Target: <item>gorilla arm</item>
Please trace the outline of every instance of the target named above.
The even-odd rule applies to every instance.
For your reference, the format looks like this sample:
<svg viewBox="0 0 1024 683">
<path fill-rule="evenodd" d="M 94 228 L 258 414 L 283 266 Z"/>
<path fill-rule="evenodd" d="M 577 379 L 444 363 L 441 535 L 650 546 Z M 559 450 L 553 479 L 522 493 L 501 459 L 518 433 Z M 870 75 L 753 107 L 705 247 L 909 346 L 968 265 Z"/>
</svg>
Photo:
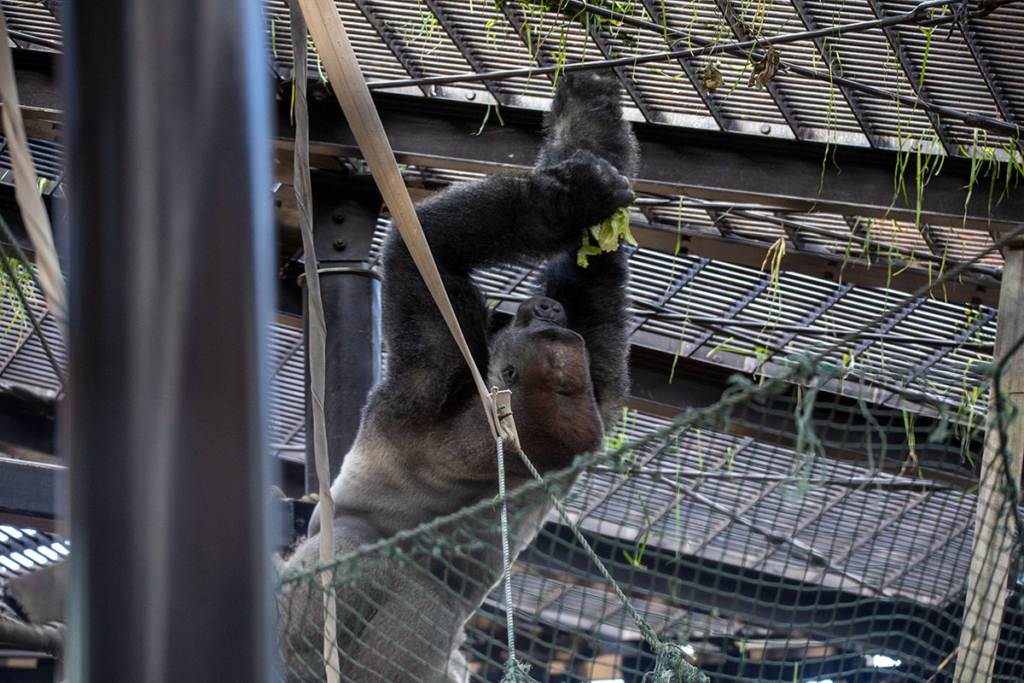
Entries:
<svg viewBox="0 0 1024 683">
<path fill-rule="evenodd" d="M 483 298 L 469 277 L 472 269 L 499 264 L 546 258 L 568 250 L 578 243 L 582 229 L 599 222 L 633 199 L 627 180 L 606 162 L 583 150 L 554 166 L 539 168 L 524 176 L 494 176 L 444 192 L 418 205 L 418 214 L 438 268 L 471 351 L 482 374 L 488 373 L 487 331 L 488 314 Z M 397 420 L 448 420 L 474 396 L 470 375 L 403 242 L 393 233 L 385 246 L 383 303 L 384 337 L 389 352 L 387 379 L 371 400 L 370 412 L 379 401 L 388 403 L 383 412 Z M 480 425 L 486 429 L 485 417 L 480 414 Z"/>
</svg>

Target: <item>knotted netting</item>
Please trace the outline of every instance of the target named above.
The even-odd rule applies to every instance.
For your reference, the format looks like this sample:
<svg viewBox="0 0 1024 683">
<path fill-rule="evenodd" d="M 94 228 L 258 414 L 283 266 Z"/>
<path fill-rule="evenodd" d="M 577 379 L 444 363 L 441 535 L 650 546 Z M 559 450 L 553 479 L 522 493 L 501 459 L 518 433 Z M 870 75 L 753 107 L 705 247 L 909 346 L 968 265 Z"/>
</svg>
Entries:
<svg viewBox="0 0 1024 683">
<path fill-rule="evenodd" d="M 923 366 L 901 356 L 901 345 L 864 344 L 863 336 L 892 322 L 911 298 L 896 298 L 858 330 L 812 340 L 746 374 L 735 375 L 718 401 L 672 414 L 652 402 L 627 406 L 601 452 L 579 457 L 571 468 L 506 492 L 508 538 L 513 558 L 507 600 L 502 578 L 501 499 L 496 497 L 330 562 L 282 577 L 280 597 L 283 665 L 290 680 L 325 680 L 321 572 L 330 574 L 328 594 L 337 600 L 339 681 L 449 680 L 624 681 L 738 681 L 989 680 L 1018 681 L 1024 677 L 1024 618 L 1019 453 L 1011 448 L 1021 427 L 1019 387 L 1009 385 L 1024 337 L 1003 339 L 993 360 L 994 312 L 966 309 L 941 357 L 957 364 Z M 514 666 L 510 666 L 508 605 L 512 611 Z"/>
</svg>

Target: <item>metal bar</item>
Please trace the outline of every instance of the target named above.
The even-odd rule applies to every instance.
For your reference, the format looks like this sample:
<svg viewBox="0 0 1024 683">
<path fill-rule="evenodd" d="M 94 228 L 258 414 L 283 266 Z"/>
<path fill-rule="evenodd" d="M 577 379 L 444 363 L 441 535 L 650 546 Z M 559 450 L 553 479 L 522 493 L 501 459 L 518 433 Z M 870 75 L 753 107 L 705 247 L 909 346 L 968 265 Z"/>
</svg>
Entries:
<svg viewBox="0 0 1024 683">
<path fill-rule="evenodd" d="M 818 302 L 805 316 L 800 323 L 805 329 L 795 329 L 787 332 L 778 343 L 778 345 L 785 347 L 796 338 L 797 335 L 806 333 L 806 328 L 817 322 L 823 315 L 848 294 L 853 288 L 852 283 L 844 283 L 836 288 L 832 293 Z M 772 329 L 780 329 L 778 326 Z"/>
<path fill-rule="evenodd" d="M 448 36 L 470 66 L 476 72 L 483 72 L 486 68 L 476 57 L 471 47 L 463 38 L 459 31 L 455 29 L 444 7 L 436 0 L 424 0 L 425 5 L 434 15 Z M 484 86 L 499 105 L 507 106 L 512 104 L 512 96 L 502 92 L 496 83 L 492 81 L 483 81 Z"/>
<path fill-rule="evenodd" d="M 761 487 L 753 497 L 745 501 L 734 513 L 738 517 L 742 517 L 774 491 L 784 482 L 780 479 Z M 734 524 L 733 518 L 728 518 L 715 526 L 700 540 L 692 554 L 699 556 L 711 543 Z M 792 534 L 784 540 L 792 544 Z"/>
<path fill-rule="evenodd" d="M 996 372 L 991 391 L 974 531 L 974 540 L 955 677 L 956 683 L 964 683 L 991 680 L 997 652 L 1007 593 L 1006 588 L 1013 549 L 1018 546 L 1020 491 L 1024 445 L 1024 417 L 1012 412 L 1015 406 L 1019 407 L 1024 390 L 1024 366 L 1021 362 L 1021 343 L 1024 338 L 1024 315 L 1020 303 L 1024 295 L 1024 238 L 1018 238 L 1005 252 L 1004 276 L 996 338 Z M 1005 396 L 1007 405 L 1000 403 Z"/>
<path fill-rule="evenodd" d="M 721 130 L 725 131 L 731 128 L 730 122 L 724 115 L 713 93 L 706 92 L 703 87 L 703 80 L 694 67 L 692 59 L 681 57 L 676 60 L 683 72 Z M 643 0 L 643 6 L 656 24 L 661 24 L 664 30 L 662 35 L 668 42 L 667 17 L 661 12 L 661 3 L 656 0 Z"/>
<path fill-rule="evenodd" d="M 871 146 L 878 147 L 879 143 L 877 138 L 872 131 L 871 124 L 859 101 L 857 92 L 846 85 L 840 85 L 839 89 L 851 112 Z M 831 41 L 820 36 L 813 38 L 813 42 L 826 64 L 832 77 L 841 76 L 841 67 L 835 50 Z M 791 4 L 807 30 L 815 30 L 817 26 L 813 15 L 807 10 L 807 6 L 804 0 L 792 0 Z"/>
<path fill-rule="evenodd" d="M 628 476 L 623 475 L 613 484 L 609 488 L 604 494 L 587 506 L 577 517 L 574 521 L 578 524 L 590 516 L 615 494 L 630 480 Z M 645 466 L 661 455 L 668 446 L 667 442 L 663 446 L 649 453 L 642 458 L 638 464 L 641 467 Z M 686 432 L 688 428 L 680 432 L 680 435 Z"/>
<path fill-rule="evenodd" d="M 834 496 L 812 513 L 805 513 L 801 520 L 788 536 L 792 539 L 798 537 L 808 526 L 821 520 L 823 516 L 836 506 L 844 502 L 851 496 L 870 483 L 865 481 L 860 487 L 851 487 L 847 489 L 840 495 Z M 757 569 L 774 554 L 782 550 L 776 547 L 768 547 L 749 563 L 750 568 Z M 884 593 L 885 586 L 881 585 L 880 589 Z"/>
<path fill-rule="evenodd" d="M 59 23 L 61 20 L 61 8 L 64 0 L 41 0 L 44 6 Z"/>
<path fill-rule="evenodd" d="M 884 336 L 918 308 L 926 301 L 922 298 L 918 298 L 901 307 L 900 309 L 887 316 L 886 320 L 878 327 L 878 334 L 883 335 L 883 341 Z M 850 356 L 856 358 L 877 340 L 869 339 L 857 343 L 850 351 Z"/>
<path fill-rule="evenodd" d="M 901 480 L 881 478 L 873 476 L 861 477 L 831 477 L 808 480 L 807 484 L 812 487 L 831 486 L 839 486 L 851 488 L 855 491 L 870 485 L 871 490 L 915 491 L 929 490 L 940 491 L 958 491 L 955 487 L 944 483 L 925 480 L 916 480 L 905 478 Z M 698 479 L 725 479 L 734 482 L 770 483 L 792 481 L 793 475 L 751 474 L 737 474 L 732 472 L 708 471 L 698 471 L 687 468 L 677 471 L 670 468 L 650 469 L 631 468 L 630 473 L 634 476 L 660 476 L 665 477 L 678 475 Z M 612 475 L 621 473 L 618 469 L 606 466 L 590 466 L 589 471 Z"/>
<path fill-rule="evenodd" d="M 968 348 L 966 341 L 972 335 L 976 333 L 996 317 L 997 309 L 991 308 L 986 311 L 980 312 L 972 323 L 966 326 L 955 337 L 956 344 L 941 348 L 934 352 L 919 365 L 915 366 L 913 379 L 922 378 L 928 370 L 950 353 L 955 348 Z M 994 346 L 986 344 L 987 349 L 994 353 Z"/>
<path fill-rule="evenodd" d="M 710 207 L 703 207 L 712 223 L 722 237 L 728 238 L 734 234 L 734 231 L 726 218 L 724 213 Z"/>
<path fill-rule="evenodd" d="M 266 340 L 271 303 L 273 229 L 267 192 L 272 180 L 264 144 L 270 132 L 265 26 L 259 4 L 241 0 L 116 0 L 76 2 L 63 6 L 66 51 L 63 63 L 68 96 L 67 127 L 71 168 L 70 366 L 75 369 L 66 401 L 74 558 L 71 575 L 68 679 L 84 683 L 271 681 L 269 470 L 264 434 L 268 398 Z"/>
<path fill-rule="evenodd" d="M 529 37 L 529 28 L 516 13 L 511 2 L 500 2 L 500 9 L 533 59 L 540 65 L 538 72 L 543 72 L 552 82 L 559 71 L 559 67 L 542 49 L 540 44 L 533 46 Z M 526 69 L 527 73 L 521 74 L 531 78 L 534 72 L 533 67 Z"/>
<path fill-rule="evenodd" d="M 36 45 L 60 52 L 64 47 L 59 43 L 41 38 L 15 30 L 8 29 L 7 33 L 12 39 L 21 41 L 27 43 Z M 13 21 L 10 23 L 17 23 Z"/>
<path fill-rule="evenodd" d="M 781 539 L 774 532 L 748 520 L 740 514 L 692 489 L 681 491 L 686 495 L 701 504 L 730 519 L 731 523 L 738 524 L 763 537 L 768 544 L 775 546 L 796 559 L 823 566 L 832 572 L 837 573 L 875 594 L 882 594 L 879 590 L 872 586 L 863 578 L 858 575 L 836 566 L 831 562 L 826 554 L 803 542 L 795 539 Z"/>
<path fill-rule="evenodd" d="M 930 106 L 931 102 L 917 67 L 902 46 L 897 29 L 890 25 L 886 25 L 882 29 L 890 48 L 896 56 L 904 75 L 918 99 L 925 107 L 929 119 L 941 143 L 947 154 L 954 155 L 958 152 L 958 146 L 945 123 Z M 867 4 L 878 19 L 883 20 L 887 18 L 888 14 L 883 4 L 878 0 L 867 0 Z"/>
<path fill-rule="evenodd" d="M 732 0 L 714 0 L 719 11 L 733 33 L 740 42 L 751 41 L 758 42 L 758 38 L 749 34 L 740 13 L 735 7 Z M 773 101 L 792 132 L 795 138 L 799 140 L 805 136 L 801 133 L 801 127 L 786 98 L 779 83 L 773 79 L 766 84 L 766 88 Z M 753 50 L 748 58 L 752 66 L 755 60 Z"/>
<path fill-rule="evenodd" d="M 761 274 L 758 283 L 755 285 L 731 306 L 725 313 L 724 317 L 727 319 L 733 318 L 737 315 L 767 289 L 771 283 L 772 279 L 768 274 Z M 695 353 L 714 336 L 716 330 L 708 329 L 693 343 L 689 352 L 685 356 L 690 357 Z"/>
</svg>

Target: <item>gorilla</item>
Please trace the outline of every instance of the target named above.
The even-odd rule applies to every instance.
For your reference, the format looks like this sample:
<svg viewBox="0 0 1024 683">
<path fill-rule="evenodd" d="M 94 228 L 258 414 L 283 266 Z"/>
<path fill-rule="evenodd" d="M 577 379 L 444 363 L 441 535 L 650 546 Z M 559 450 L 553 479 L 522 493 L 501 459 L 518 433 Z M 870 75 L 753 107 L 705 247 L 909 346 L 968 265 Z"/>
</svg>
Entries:
<svg viewBox="0 0 1024 683">
<path fill-rule="evenodd" d="M 417 213 L 477 367 L 489 385 L 512 391 L 512 407 L 523 449 L 542 473 L 565 468 L 580 454 L 602 447 L 604 430 L 614 419 L 628 385 L 628 269 L 625 248 L 591 257 L 585 269 L 575 261 L 583 230 L 603 221 L 634 199 L 626 176 L 637 173 L 639 149 L 629 123 L 622 120 L 620 85 L 611 73 L 578 72 L 560 76 L 551 110 L 544 118 L 545 139 L 535 167 L 526 174 L 493 176 L 452 188 L 417 205 Z M 496 447 L 469 371 L 399 235 L 392 233 L 384 246 L 383 331 L 388 357 L 386 376 L 367 399 L 358 436 L 331 488 L 336 514 L 332 529 L 340 556 L 497 495 Z M 466 681 L 469 672 L 460 650 L 465 624 L 502 576 L 500 541 L 492 516 L 475 531 L 460 532 L 477 550 L 458 553 L 443 545 L 419 552 L 418 560 L 367 554 L 335 571 L 333 582 L 338 598 L 337 627 L 342 681 Z M 290 681 L 323 679 L 323 595 L 315 581 L 286 583 L 280 597 L 282 652 Z M 523 302 L 509 324 L 495 331 L 484 298 L 471 279 L 473 269 L 546 260 L 536 296 Z M 534 538 L 551 506 L 542 490 L 531 498 L 510 504 L 514 555 Z M 315 514 L 309 536 L 286 562 L 283 573 L 314 565 L 319 558 L 318 518 Z M 517 487 L 531 478 L 518 457 L 506 455 L 507 486 Z"/>
</svg>

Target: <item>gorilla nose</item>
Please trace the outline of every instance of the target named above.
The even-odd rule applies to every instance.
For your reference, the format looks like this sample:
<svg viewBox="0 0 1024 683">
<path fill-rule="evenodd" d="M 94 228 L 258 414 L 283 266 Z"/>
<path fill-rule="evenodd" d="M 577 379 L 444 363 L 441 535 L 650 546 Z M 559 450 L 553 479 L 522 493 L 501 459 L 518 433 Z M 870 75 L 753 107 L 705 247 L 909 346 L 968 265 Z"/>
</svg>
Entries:
<svg viewBox="0 0 1024 683">
<path fill-rule="evenodd" d="M 552 299 L 545 297 L 535 297 L 520 304 L 519 315 L 523 316 L 523 322 L 527 324 L 533 319 L 539 320 L 561 326 L 566 324 L 566 315 L 564 309 L 560 303 Z"/>
</svg>

